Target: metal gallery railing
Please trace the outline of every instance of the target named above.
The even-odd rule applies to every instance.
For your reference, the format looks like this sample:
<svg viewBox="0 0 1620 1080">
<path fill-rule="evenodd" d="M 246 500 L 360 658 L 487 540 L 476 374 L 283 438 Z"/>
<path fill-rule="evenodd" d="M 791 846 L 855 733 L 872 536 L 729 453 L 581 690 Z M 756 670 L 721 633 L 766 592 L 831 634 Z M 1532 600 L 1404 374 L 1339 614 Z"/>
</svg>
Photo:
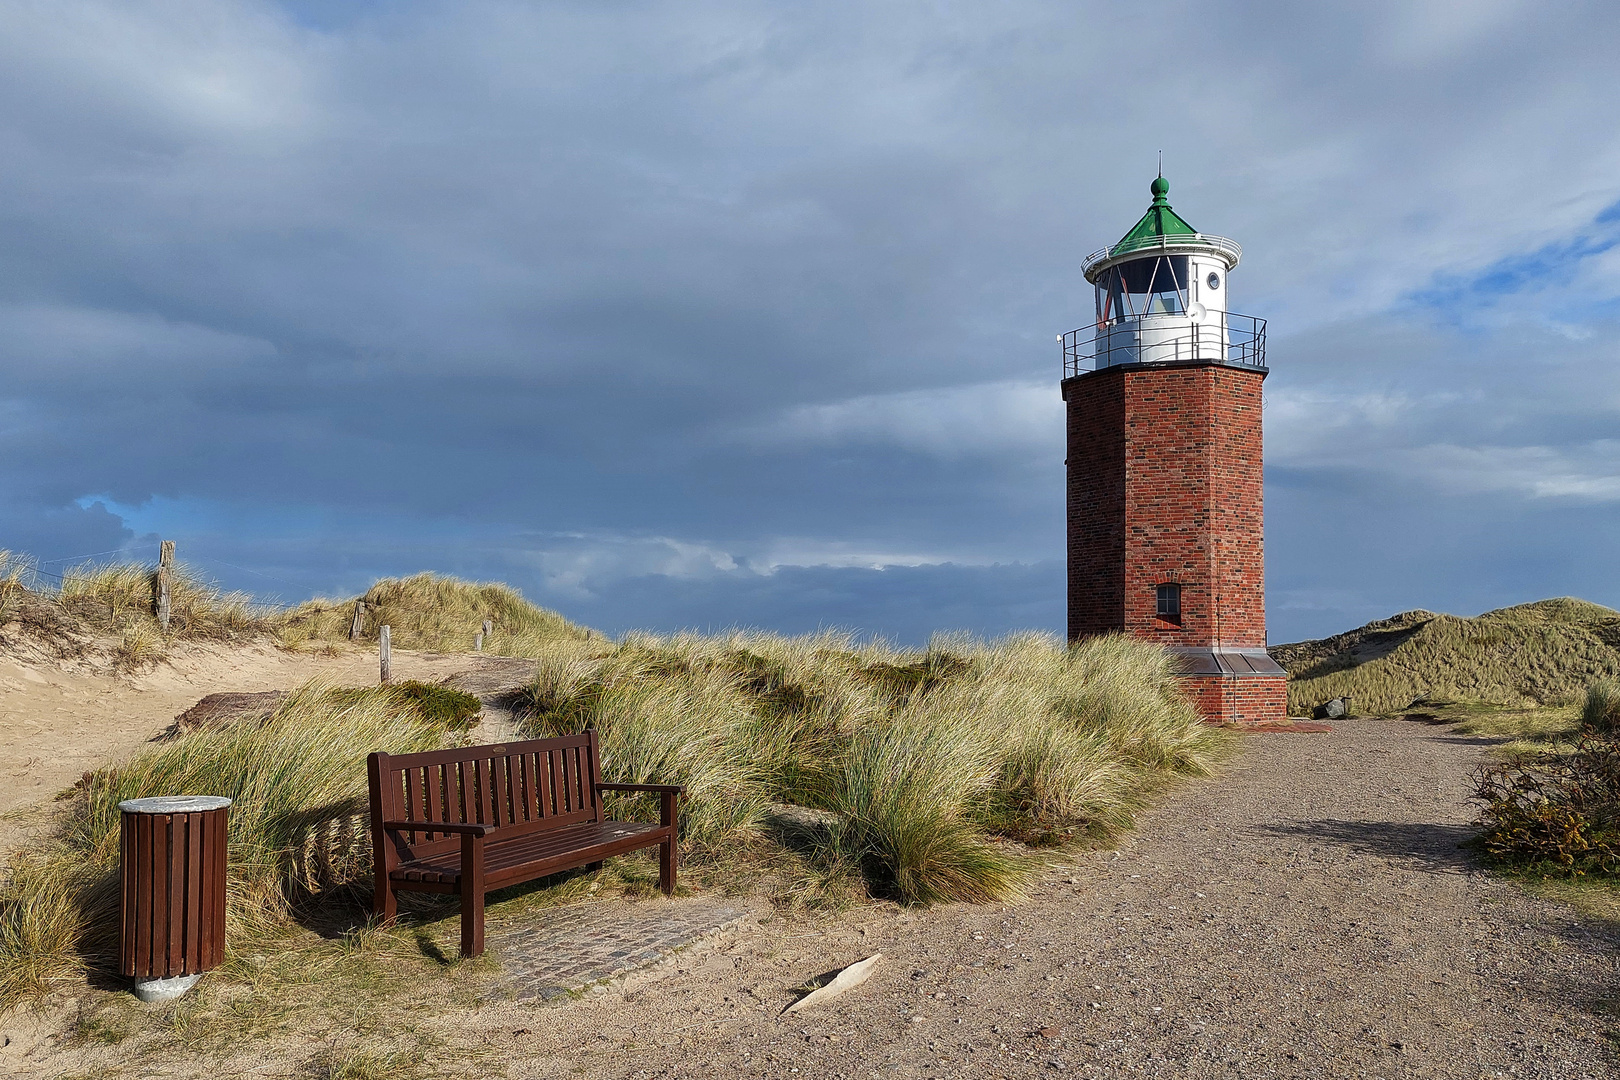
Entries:
<svg viewBox="0 0 1620 1080">
<path fill-rule="evenodd" d="M 1265 350 L 1266 320 L 1234 313 L 1225 313 L 1208 321 L 1148 319 L 1123 319 L 1098 327 L 1082 327 L 1062 335 L 1065 379 L 1110 366 L 1204 361 L 1260 369 L 1267 369 Z"/>
</svg>

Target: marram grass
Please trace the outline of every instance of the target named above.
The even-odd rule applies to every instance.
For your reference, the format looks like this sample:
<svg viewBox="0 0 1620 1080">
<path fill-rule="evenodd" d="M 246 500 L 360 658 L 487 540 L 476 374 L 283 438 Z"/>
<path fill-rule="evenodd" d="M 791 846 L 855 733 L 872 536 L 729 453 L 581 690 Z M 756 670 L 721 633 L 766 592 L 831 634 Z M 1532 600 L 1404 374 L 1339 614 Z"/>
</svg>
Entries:
<svg viewBox="0 0 1620 1080">
<path fill-rule="evenodd" d="M 0 1009 L 45 991 L 52 980 L 82 971 L 92 957 L 103 964 L 116 957 L 118 924 L 119 801 L 172 793 L 231 796 L 228 861 L 227 948 L 233 952 L 251 948 L 289 926 L 292 905 L 320 876 L 305 857 L 312 837 L 335 827 L 339 831 L 364 811 L 366 798 L 365 757 L 370 751 L 411 752 L 440 746 L 446 731 L 382 690 L 334 694 L 314 685 L 295 692 L 266 722 L 199 731 L 143 751 L 113 768 L 99 771 L 75 788 L 51 840 L 13 859 L 0 886 Z"/>
<path fill-rule="evenodd" d="M 527 602 L 515 589 L 499 583 L 475 583 L 423 572 L 406 578 L 380 580 L 358 599 L 367 605 L 363 641 L 376 642 L 381 625 L 390 625 L 391 643 L 398 648 L 450 652 L 470 652 L 485 620 L 492 623 L 492 631 L 484 643 L 484 650 L 492 654 L 533 657 L 557 641 L 604 641 L 599 634 L 574 624 L 556 613 Z M 281 635 L 289 641 L 348 640 L 355 609 L 355 600 L 315 599 L 298 606 L 278 618 Z"/>
<path fill-rule="evenodd" d="M 529 604 L 510 589 L 420 575 L 379 584 L 367 593 L 369 636 L 386 621 L 400 646 L 465 651 L 485 618 L 496 624 L 487 651 L 539 659 L 538 674 L 521 695 L 526 734 L 539 737 L 597 728 L 608 780 L 683 783 L 681 857 L 706 879 L 739 882 L 764 874 L 835 897 L 856 889 L 908 903 L 1015 900 L 1041 862 L 1040 849 L 1127 828 L 1150 791 L 1173 775 L 1209 772 L 1230 736 L 1198 721 L 1160 649 L 1119 636 L 1070 645 L 1036 633 L 991 642 L 943 636 L 925 650 L 904 650 L 830 633 L 796 638 L 747 631 L 718 636 L 634 634 L 614 643 Z M 142 795 L 188 793 L 232 796 L 228 946 L 236 956 L 285 933 L 298 903 L 323 885 L 364 883 L 369 855 L 364 836 L 365 753 L 429 749 L 456 737 L 394 693 L 304 688 L 267 721 L 187 734 L 95 775 L 72 794 L 54 835 L 15 859 L 0 887 L 0 1009 L 116 954 L 117 801 Z M 153 648 L 141 572 L 105 569 L 74 578 L 64 601 L 122 631 L 131 662 Z M 354 604 L 317 601 L 266 619 L 271 628 L 305 642 L 346 640 Z M 190 632 L 209 637 L 247 626 L 231 599 L 200 592 Z M 644 817 L 657 812 L 646 800 L 614 795 L 609 812 Z"/>
<path fill-rule="evenodd" d="M 92 630 L 123 634 L 127 642 L 133 634 L 152 644 L 147 647 L 160 653 L 161 641 L 156 614 L 156 567 L 138 564 L 93 564 L 68 569 L 53 598 Z M 180 564 L 172 570 L 170 592 L 169 638 L 201 640 L 228 640 L 262 632 L 268 628 L 270 613 L 245 594 L 224 591 Z"/>
<path fill-rule="evenodd" d="M 1062 843 L 1079 833 L 1105 833 L 1125 827 L 1150 788 L 1170 774 L 1208 772 L 1225 742 L 1224 734 L 1201 723 L 1181 693 L 1162 650 L 1123 638 L 1102 638 L 1071 647 L 1045 635 L 1023 635 L 992 643 L 947 637 L 922 654 L 854 643 L 838 634 L 792 639 L 761 633 L 736 633 L 723 637 L 633 635 L 613 649 L 556 646 L 524 696 L 528 734 L 539 737 L 596 727 L 602 739 L 604 770 L 613 781 L 656 780 L 686 784 L 682 843 L 699 857 L 718 857 L 759 840 L 775 804 L 788 804 L 831 815 L 810 856 L 823 864 L 856 867 L 874 892 L 908 902 L 1010 899 L 1019 895 L 1034 863 L 1026 850 L 1008 842 Z"/>
<path fill-rule="evenodd" d="M 1284 661 L 1289 670 L 1288 708 L 1291 715 L 1307 715 L 1312 707 L 1339 696 L 1351 696 L 1354 712 L 1382 716 L 1410 708 L 1424 699 L 1491 703 L 1509 706 L 1545 706 L 1579 702 L 1592 680 L 1620 678 L 1620 612 L 1576 599 L 1559 598 L 1500 609 L 1470 619 L 1413 611 L 1388 622 L 1396 625 L 1362 646 L 1360 656 L 1346 653 Z M 1314 643 L 1280 647 L 1279 652 L 1305 651 Z"/>
</svg>

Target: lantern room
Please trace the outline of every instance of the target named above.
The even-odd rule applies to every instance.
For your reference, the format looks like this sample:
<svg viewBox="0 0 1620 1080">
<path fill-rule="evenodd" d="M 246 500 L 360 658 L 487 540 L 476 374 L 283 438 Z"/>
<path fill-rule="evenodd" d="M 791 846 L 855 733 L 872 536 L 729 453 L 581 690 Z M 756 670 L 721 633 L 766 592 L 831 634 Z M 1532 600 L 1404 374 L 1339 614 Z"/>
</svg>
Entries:
<svg viewBox="0 0 1620 1080">
<path fill-rule="evenodd" d="M 1063 337 L 1068 374 L 1116 365 L 1209 361 L 1264 367 L 1264 321 L 1229 311 L 1227 277 L 1241 259 L 1241 246 L 1226 237 L 1201 234 L 1175 213 L 1168 201 L 1169 182 L 1160 176 L 1151 183 L 1152 204 L 1142 218 L 1118 243 L 1093 253 L 1082 265 L 1084 276 L 1095 287 L 1095 327 L 1074 330 Z"/>
</svg>

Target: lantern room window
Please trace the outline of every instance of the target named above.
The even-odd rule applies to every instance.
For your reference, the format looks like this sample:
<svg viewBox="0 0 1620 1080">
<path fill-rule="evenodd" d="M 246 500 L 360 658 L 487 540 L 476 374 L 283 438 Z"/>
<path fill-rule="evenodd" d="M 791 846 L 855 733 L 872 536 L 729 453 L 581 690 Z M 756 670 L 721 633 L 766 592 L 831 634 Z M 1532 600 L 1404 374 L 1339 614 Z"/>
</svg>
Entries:
<svg viewBox="0 0 1620 1080">
<path fill-rule="evenodd" d="M 1181 585 L 1173 583 L 1161 584 L 1156 587 L 1157 601 L 1157 616 L 1163 620 L 1179 623 L 1181 619 Z"/>
<path fill-rule="evenodd" d="M 1099 276 L 1096 282 L 1098 324 L 1103 327 L 1126 319 L 1155 314 L 1184 314 L 1190 301 L 1189 258 L 1185 255 L 1164 255 L 1128 261 L 1110 268 Z"/>
</svg>

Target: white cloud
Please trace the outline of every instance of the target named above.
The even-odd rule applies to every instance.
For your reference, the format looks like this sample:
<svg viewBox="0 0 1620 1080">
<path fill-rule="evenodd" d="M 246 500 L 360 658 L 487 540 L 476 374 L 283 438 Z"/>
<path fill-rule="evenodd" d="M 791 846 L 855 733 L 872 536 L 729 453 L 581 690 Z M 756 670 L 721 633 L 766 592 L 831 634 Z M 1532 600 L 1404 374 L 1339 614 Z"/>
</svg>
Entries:
<svg viewBox="0 0 1620 1080">
<path fill-rule="evenodd" d="M 985 455 L 1049 458 L 1062 454 L 1063 402 L 1055 382 L 1010 381 L 853 397 L 832 403 L 799 405 L 741 433 L 747 440 L 762 444 L 796 444 L 810 446 L 866 445 L 894 446 L 946 460 Z"/>
<path fill-rule="evenodd" d="M 1602 439 L 1569 446 L 1461 446 L 1438 444 L 1421 447 L 1405 454 L 1405 462 L 1411 473 L 1452 492 L 1505 493 L 1536 499 L 1563 499 L 1593 503 L 1620 502 L 1620 440 Z"/>
</svg>

